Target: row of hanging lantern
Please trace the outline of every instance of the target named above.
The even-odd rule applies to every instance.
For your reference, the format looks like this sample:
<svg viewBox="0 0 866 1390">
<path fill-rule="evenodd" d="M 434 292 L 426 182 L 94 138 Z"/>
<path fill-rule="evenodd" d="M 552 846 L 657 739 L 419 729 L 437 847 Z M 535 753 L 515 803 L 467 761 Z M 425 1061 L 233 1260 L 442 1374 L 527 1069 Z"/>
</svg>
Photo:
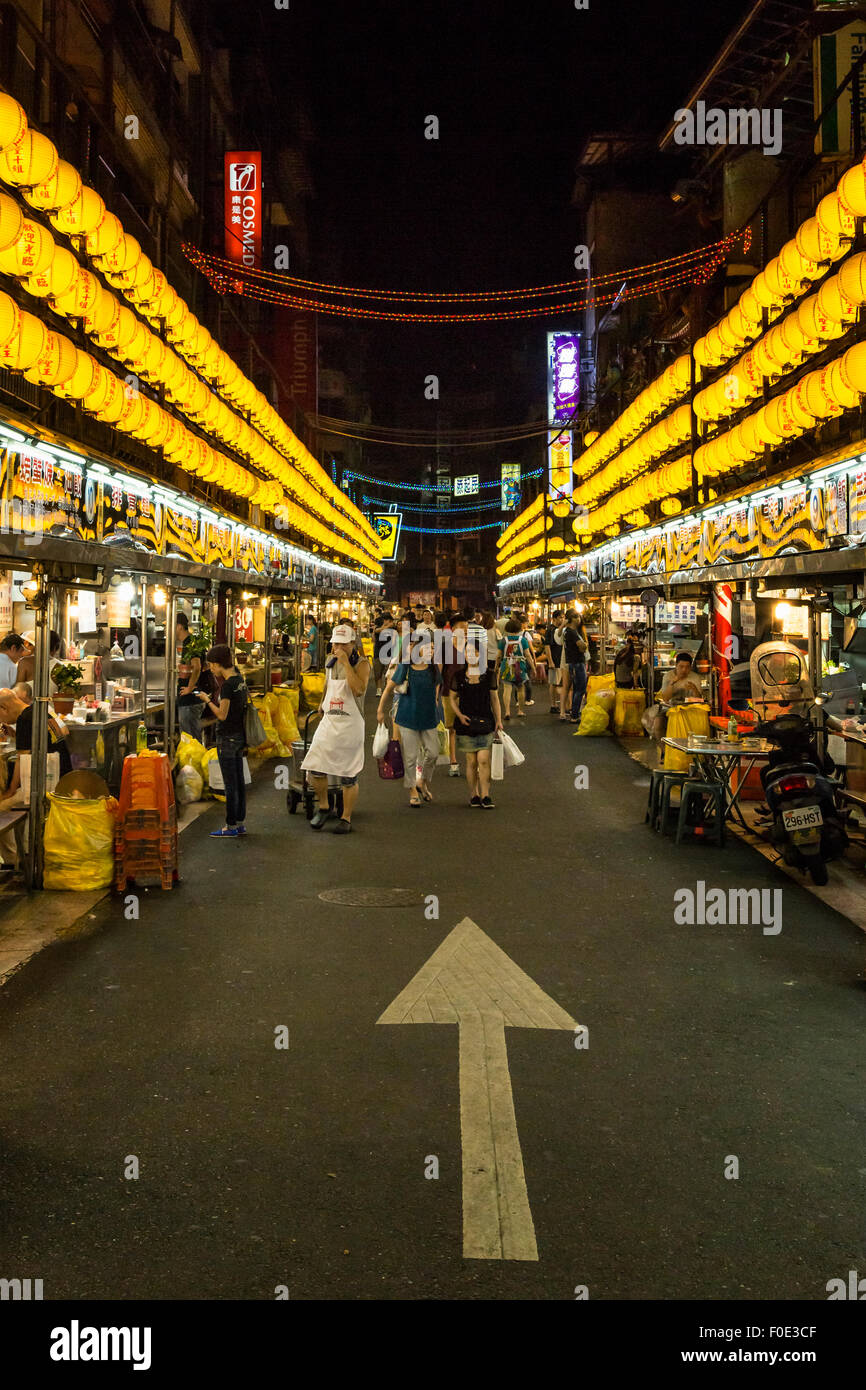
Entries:
<svg viewBox="0 0 866 1390">
<path fill-rule="evenodd" d="M 47 227 L 26 217 L 14 199 L 0 193 L 0 271 L 17 278 L 31 294 L 48 299 L 59 314 L 78 319 L 97 345 L 149 383 L 162 386 L 169 401 L 204 431 L 240 453 L 274 480 L 270 486 L 203 442 L 139 392 L 129 390 L 85 353 L 97 371 L 116 384 L 102 403 L 99 384 L 78 398 L 87 410 L 91 399 L 99 403 L 98 415 L 164 451 L 172 461 L 262 505 L 282 506 L 284 487 L 305 518 L 302 532 L 364 567 L 379 570 L 380 542 L 362 513 L 336 485 L 227 354 L 223 351 L 96 193 L 67 162 L 60 159 L 51 140 L 28 127 L 22 107 L 9 96 L 0 93 L 0 180 L 20 189 L 28 204 L 47 214 L 52 225 L 88 255 L 109 283 L 152 324 L 163 323 L 167 342 L 153 332 L 64 247 L 57 244 Z M 3 346 L 4 365 L 34 370 L 43 353 L 34 315 L 22 314 Z M 77 349 L 59 334 L 51 334 L 51 353 L 57 348 L 63 361 L 46 374 L 64 373 Z M 237 408 L 248 412 L 258 428 L 253 428 L 206 385 L 204 376 Z M 83 362 L 74 386 L 86 381 L 90 367 Z M 118 387 L 123 397 L 123 409 L 115 398 Z M 62 388 L 63 381 L 43 383 Z"/>
<path fill-rule="evenodd" d="M 763 394 L 765 380 L 776 382 L 847 332 L 866 300 L 866 254 L 849 255 L 858 217 L 866 216 L 866 161 L 847 169 L 836 186 L 742 294 L 735 306 L 694 345 L 697 365 L 709 369 L 732 363 L 729 371 L 694 397 L 695 414 L 708 424 L 720 423 Z M 604 434 L 589 433 L 575 465 L 574 501 L 584 510 L 572 524 L 576 536 L 586 541 L 594 534 L 618 535 L 623 517 L 631 526 L 647 524 L 646 503 L 657 501 L 664 516 L 675 516 L 683 507 L 675 492 L 684 491 L 690 482 L 687 456 L 651 467 L 689 437 L 689 407 L 674 403 L 690 390 L 691 368 L 688 354 L 678 358 L 635 399 Z M 694 456 L 699 477 L 715 476 L 759 457 L 764 449 L 811 429 L 819 421 L 858 405 L 866 389 L 866 353 L 858 345 L 840 359 L 811 374 L 727 431 L 701 445 Z M 831 263 L 847 256 L 838 272 L 781 319 L 787 304 L 802 295 L 804 285 L 824 278 Z M 518 535 L 523 522 L 523 513 L 509 527 Z"/>
</svg>

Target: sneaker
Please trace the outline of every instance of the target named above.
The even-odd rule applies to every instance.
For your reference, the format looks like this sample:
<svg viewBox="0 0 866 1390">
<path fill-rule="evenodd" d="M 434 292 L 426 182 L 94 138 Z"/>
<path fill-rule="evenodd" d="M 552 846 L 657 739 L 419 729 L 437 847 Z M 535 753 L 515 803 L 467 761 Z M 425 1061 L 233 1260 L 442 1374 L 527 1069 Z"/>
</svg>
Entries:
<svg viewBox="0 0 866 1390">
<path fill-rule="evenodd" d="M 535 701 L 533 699 L 529 699 L 525 701 L 525 703 L 526 707 L 530 707 L 534 705 Z"/>
<path fill-rule="evenodd" d="M 470 799 L 470 806 L 476 808 L 481 808 L 482 802 L 480 796 L 476 795 Z"/>
<path fill-rule="evenodd" d="M 241 824 L 236 827 L 237 835 L 240 836 L 246 836 L 247 832 L 246 828 L 244 824 Z"/>
<path fill-rule="evenodd" d="M 503 722 L 510 722 L 511 716 L 507 713 L 504 717 Z"/>
<path fill-rule="evenodd" d="M 449 775 L 451 777 L 460 777 L 460 770 L 459 763 L 454 762 L 450 764 Z"/>
<path fill-rule="evenodd" d="M 315 830 L 320 830 L 330 817 L 330 808 L 317 808 L 309 823 L 310 827 Z"/>
<path fill-rule="evenodd" d="M 220 829 L 209 833 L 211 838 L 233 837 L 237 837 L 238 833 L 237 827 L 232 826 L 232 827 L 225 826 Z"/>
<path fill-rule="evenodd" d="M 495 804 L 490 796 L 487 796 L 481 799 L 480 804 L 482 809 L 495 809 Z"/>
<path fill-rule="evenodd" d="M 351 822 L 341 818 L 335 827 L 333 833 L 341 835 L 347 834 L 352 831 L 352 826 Z"/>
<path fill-rule="evenodd" d="M 550 714 L 559 714 L 559 708 L 556 706 L 550 706 Z"/>
</svg>

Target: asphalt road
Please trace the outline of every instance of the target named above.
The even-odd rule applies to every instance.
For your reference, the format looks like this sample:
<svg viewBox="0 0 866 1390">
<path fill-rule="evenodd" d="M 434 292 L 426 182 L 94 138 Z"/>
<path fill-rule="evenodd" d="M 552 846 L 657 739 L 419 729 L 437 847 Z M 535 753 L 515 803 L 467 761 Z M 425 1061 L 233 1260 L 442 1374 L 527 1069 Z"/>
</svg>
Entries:
<svg viewBox="0 0 866 1390">
<path fill-rule="evenodd" d="M 661 840 L 644 827 L 645 773 L 610 739 L 578 739 L 536 705 L 526 730 L 510 725 L 528 759 L 496 788 L 496 812 L 470 810 L 464 784 L 438 774 L 435 804 L 409 812 L 402 788 L 378 781 L 368 764 L 353 836 L 336 838 L 288 815 L 269 766 L 253 786 L 246 841 L 211 841 L 218 811 L 201 817 L 181 838 L 183 883 L 172 892 L 143 894 L 139 921 L 127 921 L 117 898 L 97 907 L 94 936 L 45 949 L 0 997 L 0 1275 L 42 1277 L 46 1299 L 271 1299 L 280 1284 L 296 1299 L 570 1299 L 585 1284 L 592 1299 L 826 1299 L 826 1281 L 866 1265 L 863 1198 L 865 1116 L 863 934 L 732 838 L 724 850 Z M 383 1026 L 376 1022 L 457 923 L 468 916 L 556 1003 L 589 1031 L 587 1049 L 567 1029 L 507 1028 L 507 1060 L 539 1260 L 463 1258 L 458 1028 L 448 1023 Z M 677 925 L 673 893 L 700 880 L 713 887 L 781 889 L 784 926 L 776 936 L 755 925 Z M 410 905 L 369 907 L 327 905 L 318 894 L 339 887 L 412 889 Z M 575 764 L 588 765 L 589 788 L 575 790 Z M 275 1048 L 275 1029 L 289 1028 L 289 1048 Z"/>
</svg>

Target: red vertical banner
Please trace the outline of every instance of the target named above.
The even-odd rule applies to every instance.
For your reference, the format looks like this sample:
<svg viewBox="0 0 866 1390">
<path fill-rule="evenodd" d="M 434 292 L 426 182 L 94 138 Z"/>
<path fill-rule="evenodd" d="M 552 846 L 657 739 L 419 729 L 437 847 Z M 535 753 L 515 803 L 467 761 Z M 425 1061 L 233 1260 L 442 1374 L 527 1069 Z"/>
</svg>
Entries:
<svg viewBox="0 0 866 1390">
<path fill-rule="evenodd" d="M 226 152 L 225 157 L 225 236 L 226 258 L 248 268 L 259 268 L 261 264 L 262 236 L 261 151 L 246 152 Z"/>
<path fill-rule="evenodd" d="M 733 593 L 732 587 L 727 584 L 718 584 L 713 586 L 712 641 L 712 660 L 717 672 L 717 683 L 720 714 L 727 714 L 730 695 L 730 672 L 732 663 L 735 657 L 732 623 Z"/>
</svg>

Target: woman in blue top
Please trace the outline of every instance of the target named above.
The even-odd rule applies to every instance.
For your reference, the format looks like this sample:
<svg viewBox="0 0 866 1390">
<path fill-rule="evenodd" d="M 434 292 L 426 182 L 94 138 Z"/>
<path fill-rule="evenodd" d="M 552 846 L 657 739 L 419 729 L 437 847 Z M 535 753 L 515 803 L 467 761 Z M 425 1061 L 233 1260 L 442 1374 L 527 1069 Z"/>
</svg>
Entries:
<svg viewBox="0 0 866 1390">
<path fill-rule="evenodd" d="M 402 746 L 404 766 L 404 786 L 410 789 L 409 807 L 418 808 L 422 800 L 433 801 L 430 786 L 439 752 L 437 727 L 440 721 L 440 705 L 441 671 L 432 661 L 433 651 L 432 635 L 427 629 L 419 629 L 412 637 L 409 653 L 410 661 L 400 664 L 388 680 L 380 698 L 377 714 L 378 723 L 384 723 L 394 689 L 406 683 L 406 691 L 399 694 L 395 720 Z M 418 767 L 422 773 L 418 780 Z"/>
</svg>

